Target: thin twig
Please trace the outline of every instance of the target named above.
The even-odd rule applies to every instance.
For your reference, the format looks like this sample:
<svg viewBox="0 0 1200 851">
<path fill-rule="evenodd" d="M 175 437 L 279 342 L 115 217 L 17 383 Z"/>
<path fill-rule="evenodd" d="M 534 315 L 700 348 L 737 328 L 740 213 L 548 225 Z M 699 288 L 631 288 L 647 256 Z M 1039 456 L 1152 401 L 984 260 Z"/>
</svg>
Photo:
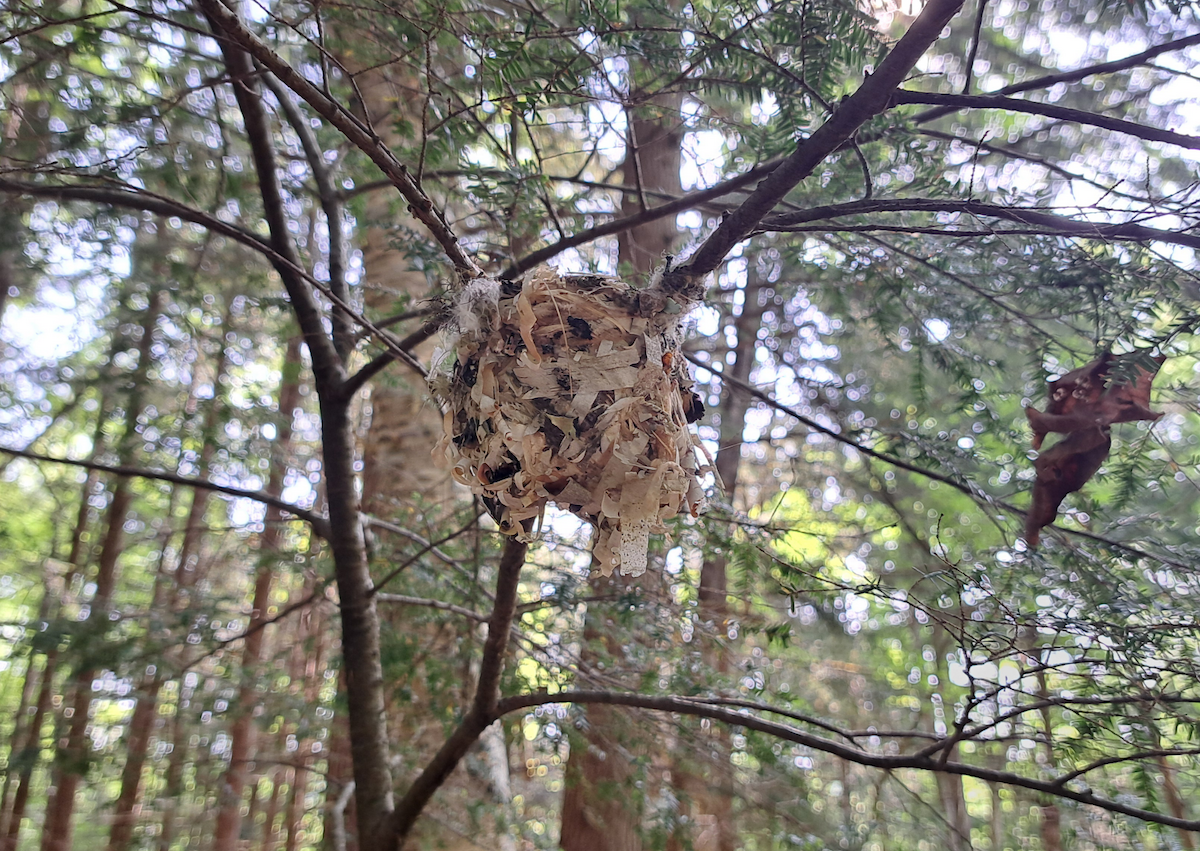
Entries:
<svg viewBox="0 0 1200 851">
<path fill-rule="evenodd" d="M 310 510 L 302 508 L 265 492 L 233 487 L 171 473 L 164 471 L 86 461 L 45 455 L 9 447 L 0 446 L 0 452 L 13 456 L 36 461 L 58 464 L 117 475 L 170 483 L 202 490 L 206 490 L 255 501 L 278 509 L 310 524 L 315 534 L 322 538 L 328 537 L 328 519 Z"/>
</svg>

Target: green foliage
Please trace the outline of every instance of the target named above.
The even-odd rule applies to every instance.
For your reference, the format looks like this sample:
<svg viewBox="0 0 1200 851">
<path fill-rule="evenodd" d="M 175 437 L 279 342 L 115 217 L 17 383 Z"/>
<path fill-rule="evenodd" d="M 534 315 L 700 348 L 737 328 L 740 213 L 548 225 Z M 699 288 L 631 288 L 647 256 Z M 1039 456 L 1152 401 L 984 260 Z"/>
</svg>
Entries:
<svg viewBox="0 0 1200 851">
<path fill-rule="evenodd" d="M 1167 239 L 1195 223 L 1195 162 L 1159 144 L 1001 110 L 966 110 L 930 119 L 908 106 L 880 114 L 786 198 L 781 214 L 874 197 L 1021 207 L 1086 221 L 1147 223 L 1164 229 L 1162 243 L 1070 236 L 1016 219 L 924 209 L 840 216 L 756 239 L 723 271 L 692 340 L 710 409 L 734 417 L 728 376 L 739 335 L 750 335 L 751 382 L 777 404 L 750 404 L 738 487 L 716 495 L 708 518 L 674 520 L 650 580 L 597 591 L 589 582 L 585 537 L 566 518 L 550 517 L 526 567 L 504 693 L 594 689 L 770 703 L 777 719 L 872 755 L 911 754 L 960 733 L 950 760 L 1044 782 L 1055 778 L 1152 812 L 1169 812 L 1160 749 L 1189 812 L 1196 797 L 1196 592 L 1195 259 Z M 77 673 L 93 720 L 85 752 L 59 754 L 59 768 L 87 771 L 76 847 L 106 842 L 137 702 L 157 701 L 137 842 L 153 846 L 174 817 L 173 848 L 194 847 L 222 786 L 234 722 L 250 711 L 281 767 L 331 779 L 299 789 L 303 848 L 319 843 L 317 814 L 337 799 L 346 707 L 330 623 L 336 619 L 330 557 L 310 533 L 241 499 L 198 501 L 192 488 L 137 478 L 126 517 L 108 516 L 117 477 L 46 462 L 4 459 L 0 477 L 0 756 L 10 777 L 31 768 L 34 809 L 42 808 Z M 375 125 L 489 270 L 621 215 L 641 188 L 622 185 L 628 116 L 657 119 L 682 137 L 690 180 L 704 187 L 791 153 L 850 94 L 896 34 L 843 0 L 578 2 L 500 7 L 459 0 L 434 4 L 275 5 L 252 28 L 359 119 L 361 86 L 379 68 L 391 75 L 396 109 Z M 22 194 L 4 213 L 0 252 L 14 283 L 1 334 L 0 431 L 3 446 L 208 479 L 322 508 L 321 420 L 306 362 L 284 362 L 293 308 L 260 252 L 168 213 Z M 2 11 L 3 177 L 164 198 L 261 238 L 266 214 L 244 127 L 206 24 L 182 4 L 117 9 L 16 3 Z M 728 762 L 739 841 L 748 848 L 926 848 L 949 841 L 945 790 L 929 772 L 881 772 L 739 726 L 721 743 L 687 720 L 628 714 L 634 781 L 598 789 L 604 802 L 636 794 L 647 847 L 688 846 L 691 798 L 665 779 L 699 756 Z M 465 714 L 488 613 L 499 540 L 473 505 L 455 509 L 414 497 L 388 509 L 408 536 L 373 529 L 372 568 L 381 596 L 383 668 L 402 784 Z M 1128 55 L 1190 30 L 1184 4 L 988 3 L 978 37 L 965 14 L 904 88 L 964 92 L 966 52 L 979 39 L 971 92 Z M 1019 538 L 1033 467 L 1023 406 L 1044 404 L 1048 381 L 1106 351 L 1133 353 L 1109 379 L 1126 382 L 1157 353 L 1167 356 L 1154 398 L 1162 420 L 1114 427 L 1114 452 L 1034 552 Z M 296 262 L 324 287 L 332 275 L 326 203 L 337 204 L 357 243 L 369 232 L 439 295 L 449 284 L 439 248 L 397 202 L 375 205 L 379 173 L 334 127 L 300 104 L 339 196 L 319 199 L 314 166 L 274 95 L 264 97 Z M 501 818 L 531 848 L 551 848 L 565 759 L 582 748 L 587 711 L 548 704 L 508 723 L 516 802 Z M 1148 64 L 1035 89 L 1023 96 L 1157 127 L 1187 127 L 1187 53 L 1169 53 Z M 1039 848 L 1039 797 L 961 780 L 972 844 L 983 844 L 999 801 L 1002 848 Z M 1060 801 L 1066 844 L 1084 848 L 1168 845 L 1173 833 Z M 425 306 L 421 291 L 382 303 L 395 281 L 369 280 L 352 258 L 348 300 L 373 322 Z M 240 665 L 255 574 L 273 572 L 265 663 Z M 98 556 L 110 528 L 124 533 L 110 611 L 92 610 Z M 52 659 L 50 713 L 27 750 L 16 739 Z M 562 256 L 574 268 L 612 270 L 616 251 L 606 236 Z M 679 218 L 698 240 L 739 200 L 733 193 Z M 701 604 L 700 581 L 719 563 L 726 573 L 724 608 Z M 139 351 L 153 294 L 166 293 L 145 363 Z M 479 799 L 464 811 L 473 832 L 496 814 Z M 347 369 L 382 351 L 364 330 Z M 718 451 L 725 431 L 708 418 L 700 435 Z M 294 410 L 280 410 L 283 386 L 304 384 Z M 295 791 L 276 765 L 262 789 Z M 738 327 L 756 297 L 764 309 L 757 327 Z M 657 758 L 641 738 L 670 742 Z"/>
</svg>

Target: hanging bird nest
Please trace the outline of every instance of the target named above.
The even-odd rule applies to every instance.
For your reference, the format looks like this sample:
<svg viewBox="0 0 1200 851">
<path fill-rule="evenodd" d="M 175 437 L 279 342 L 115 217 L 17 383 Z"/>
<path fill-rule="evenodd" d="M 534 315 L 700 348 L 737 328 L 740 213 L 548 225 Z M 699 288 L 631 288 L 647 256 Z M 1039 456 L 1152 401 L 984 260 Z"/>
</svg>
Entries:
<svg viewBox="0 0 1200 851">
<path fill-rule="evenodd" d="M 664 522 L 684 510 L 695 516 L 705 501 L 698 478 L 710 469 L 698 460 L 699 442 L 688 427 L 704 413 L 680 354 L 683 306 L 674 300 L 605 276 L 562 276 L 541 267 L 517 282 L 478 278 L 463 288 L 454 305 L 455 336 L 431 375 L 431 387 L 445 407 L 445 434 L 439 448 L 453 464 L 455 478 L 479 495 L 503 532 L 527 539 L 550 501 L 597 527 L 594 561 L 606 576 L 616 567 L 633 576 L 645 572 L 650 533 L 666 532 Z"/>
</svg>

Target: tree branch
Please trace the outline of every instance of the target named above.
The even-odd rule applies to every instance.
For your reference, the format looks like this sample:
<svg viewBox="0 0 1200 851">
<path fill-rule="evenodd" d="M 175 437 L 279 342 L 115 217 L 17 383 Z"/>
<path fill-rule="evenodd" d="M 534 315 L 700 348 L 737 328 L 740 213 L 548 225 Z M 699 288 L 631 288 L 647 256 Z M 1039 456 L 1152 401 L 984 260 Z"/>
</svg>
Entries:
<svg viewBox="0 0 1200 851">
<path fill-rule="evenodd" d="M 680 294 L 686 299 L 698 298 L 704 291 L 704 278 L 717 267 L 734 247 L 753 232 L 763 218 L 828 156 L 846 142 L 868 120 L 887 109 L 895 89 L 962 6 L 963 0 L 930 0 L 906 33 L 856 92 L 844 100 L 832 116 L 767 177 L 739 207 L 728 215 L 681 267 L 667 272 L 660 283 L 666 294 Z"/>
<path fill-rule="evenodd" d="M 232 487 L 161 471 L 56 457 L 13 448 L 0 446 L 0 452 L 20 458 L 69 466 L 116 475 L 170 483 L 202 490 L 206 490 L 255 501 L 278 509 L 310 524 L 315 534 L 322 538 L 328 538 L 328 519 L 314 512 L 294 505 L 264 492 Z"/>
<path fill-rule="evenodd" d="M 416 597 L 392 593 L 381 592 L 375 595 L 377 600 L 382 603 L 390 603 L 436 609 L 450 612 L 481 623 L 485 623 L 489 621 L 488 617 L 467 608 L 436 599 Z"/>
<path fill-rule="evenodd" d="M 884 770 L 913 769 L 964 776 L 1049 794 L 1148 822 L 1191 831 L 1200 831 L 1200 821 L 1178 818 L 1097 796 L 1089 789 L 1078 791 L 1057 785 L 1055 781 L 1043 781 L 1004 771 L 952 761 L 940 762 L 929 757 L 874 754 L 781 724 L 745 714 L 709 705 L 700 700 L 671 696 L 661 697 L 610 692 L 566 691 L 553 694 L 539 693 L 513 696 L 500 701 L 496 709 L 497 717 L 534 706 L 561 703 L 618 705 L 702 717 L 753 730 L 839 757 L 851 763 Z"/>
<path fill-rule="evenodd" d="M 485 729 L 499 717 L 499 685 L 515 611 L 520 573 L 524 563 L 528 545 L 513 537 L 507 537 L 498 571 L 495 601 L 483 650 L 480 671 L 472 704 L 462 722 L 430 762 L 397 805 L 393 816 L 389 821 L 386 836 L 388 842 L 400 848 L 423 808 Z"/>
<path fill-rule="evenodd" d="M 429 230 L 453 264 L 461 278 L 481 276 L 482 270 L 463 250 L 442 214 L 436 209 L 428 196 L 378 136 L 352 115 L 339 103 L 328 96 L 308 80 L 245 26 L 240 17 L 218 0 L 197 0 L 197 4 L 220 30 L 219 41 L 239 45 L 269 70 L 372 160 L 399 191 L 408 203 L 410 212 Z"/>
<path fill-rule="evenodd" d="M 81 201 L 154 213 L 166 217 L 176 217 L 198 225 L 270 257 L 274 257 L 274 252 L 266 241 L 247 230 L 165 197 L 135 187 L 102 185 L 80 185 L 74 186 L 46 184 L 15 180 L 0 176 L 0 192 L 13 195 L 67 201 Z"/>
<path fill-rule="evenodd" d="M 1113 224 L 1079 221 L 1054 214 L 1025 208 L 1001 206 L 972 201 L 952 199 L 906 199 L 902 198 L 860 201 L 811 208 L 800 212 L 779 215 L 765 218 L 756 233 L 784 232 L 793 227 L 845 216 L 889 212 L 959 213 L 997 218 L 1041 228 L 1055 235 L 1100 239 L 1143 242 L 1154 241 L 1200 249 L 1200 234 L 1183 231 L 1153 228 L 1133 223 L 1119 223 Z"/>
<path fill-rule="evenodd" d="M 393 362 L 399 361 L 405 364 L 424 380 L 429 376 L 422 363 L 410 352 L 410 348 L 423 342 L 435 333 L 443 322 L 439 316 L 424 325 L 419 329 L 401 340 L 396 340 L 387 332 L 379 331 L 375 326 L 375 336 L 387 344 L 386 350 L 375 357 L 346 379 L 342 388 L 342 394 L 347 398 L 357 392 L 379 373 Z"/>
<path fill-rule="evenodd" d="M 341 195 L 334 183 L 333 178 L 312 128 L 285 88 L 273 74 L 263 74 L 264 82 L 276 97 L 284 114 L 300 141 L 310 168 L 327 225 L 329 244 L 327 255 L 330 291 L 344 304 L 349 304 L 350 298 L 346 277 L 347 266 Z M 351 324 L 352 315 L 344 308 L 335 304 L 332 320 L 334 346 L 343 361 L 348 361 L 355 339 Z"/>
<path fill-rule="evenodd" d="M 70 201 L 83 201 L 177 217 L 204 227 L 214 233 L 227 237 L 263 255 L 282 277 L 286 274 L 295 275 L 328 297 L 338 309 L 342 310 L 395 355 L 391 360 L 407 360 L 403 352 L 398 352 L 391 336 L 384 333 L 342 299 L 326 284 L 315 279 L 294 257 L 279 253 L 271 243 L 244 229 L 160 195 L 121 184 L 114 186 L 77 186 L 47 185 L 13 180 L 0 177 L 0 192 L 29 197 L 39 197 Z M 424 371 L 416 361 L 416 369 Z"/>
<path fill-rule="evenodd" d="M 947 485 L 970 497 L 981 505 L 996 507 L 1023 517 L 1027 511 L 1005 501 L 996 499 L 974 487 L 969 483 L 910 463 L 900 458 L 877 451 L 821 424 L 780 402 L 751 384 L 739 381 L 728 374 L 715 372 L 711 365 L 687 355 L 689 361 L 719 377 L 723 381 L 735 385 L 773 409 L 792 417 L 808 428 L 877 460 L 895 467 Z M 1150 553 L 1132 546 L 1083 529 L 1072 529 L 1053 523 L 1049 528 L 1080 538 L 1084 538 L 1139 558 L 1150 558 L 1167 565 L 1191 572 L 1194 566 L 1156 554 Z"/>
<path fill-rule="evenodd" d="M 218 38 L 225 65 L 230 75 L 232 88 L 241 114 L 254 165 L 257 182 L 273 250 L 288 263 L 274 265 L 283 282 L 312 359 L 314 377 L 322 396 L 338 389 L 346 377 L 344 363 L 325 331 L 319 306 L 311 291 L 293 270 L 301 266 L 290 237 L 268 120 L 261 95 L 252 84 L 256 74 L 250 55 L 234 42 Z M 215 36 L 220 34 L 220 19 L 205 8 Z M 225 8 L 218 0 L 213 5 Z"/>
<path fill-rule="evenodd" d="M 1114 73 L 1147 64 L 1153 59 L 1160 55 L 1200 44 L 1200 33 L 1170 41 L 1122 59 L 1101 63 L 1070 71 L 1047 75 L 1007 86 L 993 93 L 997 95 L 1008 95 L 1048 88 L 1059 83 L 1071 83 L 1080 81 L 1089 76 Z M 956 107 L 940 107 L 919 113 L 912 119 L 920 124 L 934 120 L 955 111 Z"/>
<path fill-rule="evenodd" d="M 965 95 L 897 90 L 891 98 L 892 105 L 931 104 L 948 107 L 950 111 L 963 108 L 984 109 L 997 109 L 1034 115 L 1082 124 L 1123 133 L 1145 140 L 1171 144 L 1193 150 L 1200 150 L 1200 137 L 1159 129 L 1135 122 L 1101 115 L 1083 110 L 996 95 Z"/>
<path fill-rule="evenodd" d="M 421 545 L 421 548 L 398 566 L 394 568 L 386 575 L 372 585 L 371 596 L 376 596 L 384 586 L 390 582 L 427 553 L 438 550 L 439 546 L 448 542 L 477 527 L 478 514 L 469 520 L 465 525 L 435 541 L 428 541 Z"/>
<path fill-rule="evenodd" d="M 500 278 L 512 278 L 567 250 L 593 241 L 599 238 L 623 232 L 644 224 L 697 207 L 736 191 L 757 179 L 765 177 L 770 174 L 784 162 L 783 158 L 769 161 L 707 189 L 697 191 L 636 214 L 614 219 L 604 224 L 583 230 L 524 256 L 500 272 Z M 623 187 L 612 186 L 607 188 L 624 191 Z"/>
</svg>

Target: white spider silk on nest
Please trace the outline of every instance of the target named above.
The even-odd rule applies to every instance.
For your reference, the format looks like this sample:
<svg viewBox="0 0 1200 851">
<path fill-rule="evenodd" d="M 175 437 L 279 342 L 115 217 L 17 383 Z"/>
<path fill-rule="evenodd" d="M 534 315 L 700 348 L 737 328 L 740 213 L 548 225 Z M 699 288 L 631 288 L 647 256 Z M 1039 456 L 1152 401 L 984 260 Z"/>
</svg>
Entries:
<svg viewBox="0 0 1200 851">
<path fill-rule="evenodd" d="M 458 333 L 430 380 L 435 393 L 446 405 L 445 434 L 438 448 L 453 462 L 455 478 L 481 496 L 504 532 L 529 539 L 532 523 L 551 501 L 596 526 L 595 561 L 606 576 L 617 566 L 627 575 L 645 572 L 650 533 L 667 531 L 663 522 L 685 509 L 694 516 L 705 501 L 698 477 L 708 470 L 698 459 L 699 442 L 687 425 L 703 411 L 680 356 L 680 306 L 669 299 L 648 310 L 637 289 L 617 279 L 598 276 L 562 276 L 541 267 L 517 282 L 474 279 L 463 289 L 454 306 Z"/>
</svg>

